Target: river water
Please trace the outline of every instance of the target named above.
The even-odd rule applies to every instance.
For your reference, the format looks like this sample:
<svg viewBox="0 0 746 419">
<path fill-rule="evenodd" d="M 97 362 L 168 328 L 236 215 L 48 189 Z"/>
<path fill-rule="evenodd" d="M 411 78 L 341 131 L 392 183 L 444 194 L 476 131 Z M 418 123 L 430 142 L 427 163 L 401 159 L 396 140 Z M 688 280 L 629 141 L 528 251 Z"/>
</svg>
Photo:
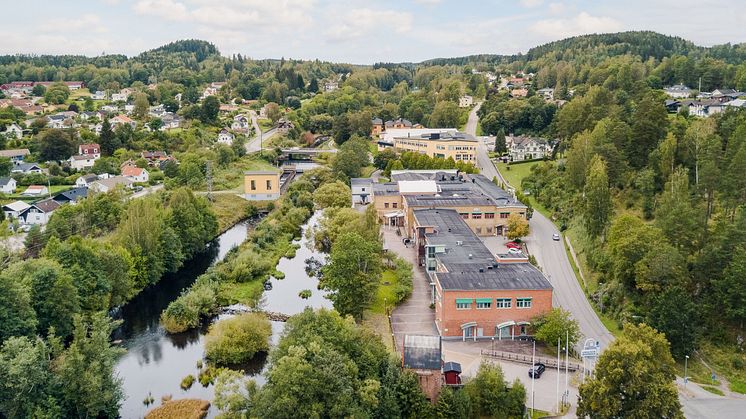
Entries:
<svg viewBox="0 0 746 419">
<path fill-rule="evenodd" d="M 177 334 L 169 334 L 159 325 L 159 317 L 162 311 L 187 288 L 210 266 L 222 260 L 232 248 L 239 245 L 246 239 L 249 228 L 249 222 L 242 222 L 223 233 L 210 244 L 205 252 L 196 256 L 177 272 L 166 276 L 156 285 L 143 291 L 121 309 L 122 326 L 114 333 L 113 338 L 122 340 L 127 353 L 120 358 L 116 366 L 116 372 L 123 381 L 123 389 L 126 397 L 120 409 L 120 415 L 124 418 L 142 418 L 148 410 L 159 405 L 162 396 L 170 395 L 175 399 L 188 398 L 213 399 L 214 389 L 212 385 L 204 388 L 197 380 L 189 390 L 181 390 L 180 385 L 181 379 L 190 374 L 198 376 L 197 362 L 204 358 L 203 341 L 210 322 L 206 322 L 200 328 Z M 271 278 L 272 289 L 264 292 L 260 305 L 264 310 L 289 314 L 296 314 L 308 306 L 315 308 L 332 306 L 323 291 L 317 290 L 318 280 L 307 275 L 304 261 L 310 257 L 323 262 L 324 255 L 313 250 L 312 239 L 307 236 L 307 228 L 317 225 L 321 212 L 316 212 L 303 227 L 303 238 L 295 243 L 301 245 L 293 259 L 282 258 L 276 268 L 286 274 L 283 280 Z M 264 381 L 263 375 L 267 359 L 266 354 L 259 354 L 248 363 L 240 366 L 247 376 L 254 377 L 261 385 Z M 276 344 L 284 327 L 284 323 L 272 322 L 272 345 Z M 301 299 L 298 294 L 307 288 L 313 292 L 309 299 Z M 155 400 L 153 405 L 147 406 L 142 402 L 150 394 Z M 212 406 L 207 417 L 213 417 L 219 412 Z"/>
</svg>

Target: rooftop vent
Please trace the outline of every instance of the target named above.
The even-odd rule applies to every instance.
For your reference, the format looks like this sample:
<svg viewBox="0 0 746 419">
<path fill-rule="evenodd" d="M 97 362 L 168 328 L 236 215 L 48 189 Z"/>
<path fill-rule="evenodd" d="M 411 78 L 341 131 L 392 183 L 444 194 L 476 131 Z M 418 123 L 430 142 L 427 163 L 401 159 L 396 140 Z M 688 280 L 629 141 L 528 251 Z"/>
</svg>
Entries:
<svg viewBox="0 0 746 419">
<path fill-rule="evenodd" d="M 479 272 L 482 273 L 484 273 L 484 269 L 483 268 L 479 268 Z"/>
<path fill-rule="evenodd" d="M 471 254 L 469 254 L 468 257 L 468 259 L 473 259 L 473 255 Z"/>
<path fill-rule="evenodd" d="M 463 245 L 463 241 L 458 241 L 456 242 L 457 246 L 461 246 Z"/>
</svg>

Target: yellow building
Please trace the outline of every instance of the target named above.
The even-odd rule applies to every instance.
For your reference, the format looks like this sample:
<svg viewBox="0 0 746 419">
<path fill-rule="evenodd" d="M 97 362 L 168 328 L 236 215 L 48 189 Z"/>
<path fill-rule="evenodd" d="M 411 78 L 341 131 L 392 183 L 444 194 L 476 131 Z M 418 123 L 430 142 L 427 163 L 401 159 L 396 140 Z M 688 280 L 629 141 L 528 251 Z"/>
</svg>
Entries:
<svg viewBox="0 0 746 419">
<path fill-rule="evenodd" d="M 245 171 L 244 185 L 245 199 L 250 200 L 275 200 L 279 198 L 281 193 L 281 172 L 277 171 Z"/>
<path fill-rule="evenodd" d="M 389 147 L 402 151 L 417 152 L 435 158 L 452 158 L 456 161 L 462 161 L 476 164 L 477 140 L 471 135 L 459 132 L 454 129 L 387 129 L 378 143 L 379 150 Z"/>
<path fill-rule="evenodd" d="M 412 237 L 415 229 L 414 211 L 419 209 L 444 208 L 456 210 L 477 236 L 498 236 L 507 234 L 507 222 L 510 215 L 515 214 L 525 218 L 528 208 L 509 193 L 503 190 L 481 174 L 470 175 L 457 173 L 456 170 L 434 170 L 432 171 L 392 171 L 392 182 L 380 184 L 373 184 L 372 202 L 377 211 L 380 222 L 388 226 L 402 227 L 407 236 Z"/>
</svg>

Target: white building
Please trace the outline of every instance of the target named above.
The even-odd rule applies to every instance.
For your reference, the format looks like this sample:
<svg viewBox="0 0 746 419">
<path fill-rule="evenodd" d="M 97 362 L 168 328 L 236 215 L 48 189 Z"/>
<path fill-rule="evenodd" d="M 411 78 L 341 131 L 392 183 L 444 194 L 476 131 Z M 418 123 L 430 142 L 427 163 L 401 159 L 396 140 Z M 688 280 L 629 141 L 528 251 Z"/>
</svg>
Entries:
<svg viewBox="0 0 746 419">
<path fill-rule="evenodd" d="M 467 108 L 472 106 L 473 104 L 473 97 L 468 95 L 464 95 L 459 98 L 459 107 L 462 108 Z"/>
<path fill-rule="evenodd" d="M 72 155 L 68 160 L 71 168 L 77 170 L 83 170 L 88 169 L 93 167 L 98 157 L 94 155 Z"/>
<path fill-rule="evenodd" d="M 132 186 L 133 181 L 129 179 L 122 176 L 115 176 L 104 179 L 100 179 L 94 182 L 89 185 L 89 190 L 96 192 L 102 193 L 106 193 L 114 189 L 121 184 L 124 188 Z"/>
<path fill-rule="evenodd" d="M 3 132 L 6 136 L 10 138 L 21 139 L 23 136 L 23 131 L 21 127 L 14 123 L 6 127 L 5 131 Z"/>
<path fill-rule="evenodd" d="M 676 98 L 687 98 L 692 94 L 692 90 L 686 86 L 681 84 L 680 84 L 665 88 L 664 91 L 669 97 Z"/>
<path fill-rule="evenodd" d="M 519 161 L 535 159 L 542 159 L 552 154 L 553 147 L 547 139 L 520 136 L 516 137 L 511 135 L 511 136 L 506 137 L 506 143 L 512 161 Z"/>
<path fill-rule="evenodd" d="M 2 209 L 4 214 L 7 219 L 19 219 L 21 214 L 29 208 L 30 208 L 30 205 L 23 201 L 16 201 L 2 206 Z"/>
<path fill-rule="evenodd" d="M 0 192 L 6 194 L 12 194 L 14 193 L 17 186 L 16 181 L 15 179 L 8 177 L 4 178 L 0 178 Z"/>
<path fill-rule="evenodd" d="M 367 204 L 371 202 L 372 198 L 373 183 L 371 178 L 351 178 L 351 186 L 352 200 L 353 204 Z"/>
<path fill-rule="evenodd" d="M 242 114 L 237 114 L 233 119 L 233 121 L 231 125 L 231 129 L 236 130 L 248 130 L 250 125 L 250 120 L 246 116 Z"/>
<path fill-rule="evenodd" d="M 133 182 L 140 183 L 145 183 L 149 181 L 149 174 L 146 169 L 137 167 L 132 165 L 127 165 L 122 168 L 121 172 L 122 176 L 128 179 Z"/>
<path fill-rule="evenodd" d="M 217 141 L 219 144 L 232 145 L 235 138 L 235 136 L 227 130 L 223 129 L 224 130 L 221 130 L 218 136 Z"/>
<path fill-rule="evenodd" d="M 25 210 L 21 213 L 19 217 L 25 224 L 38 225 L 46 225 L 55 210 L 60 207 L 59 203 L 50 198 L 33 203 Z"/>
<path fill-rule="evenodd" d="M 99 179 L 97 175 L 95 174 L 88 174 L 86 175 L 80 176 L 76 181 L 75 183 L 77 187 L 84 187 L 86 188 L 90 186 L 90 184 L 98 180 Z"/>
<path fill-rule="evenodd" d="M 96 91 L 95 93 L 91 94 L 91 99 L 94 100 L 104 100 L 106 99 L 106 95 L 104 91 Z"/>
</svg>

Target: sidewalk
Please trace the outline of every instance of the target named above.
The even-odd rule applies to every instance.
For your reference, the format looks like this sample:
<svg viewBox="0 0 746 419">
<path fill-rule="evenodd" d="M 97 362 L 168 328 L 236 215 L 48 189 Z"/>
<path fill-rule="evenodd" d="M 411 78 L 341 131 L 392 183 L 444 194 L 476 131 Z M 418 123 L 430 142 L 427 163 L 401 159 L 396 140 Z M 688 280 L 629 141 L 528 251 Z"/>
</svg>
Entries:
<svg viewBox="0 0 746 419">
<path fill-rule="evenodd" d="M 431 301 L 431 294 L 429 282 L 421 268 L 417 265 L 416 256 L 416 251 L 413 247 L 405 248 L 400 236 L 396 235 L 396 230 L 384 226 L 382 229 L 385 248 L 413 264 L 413 292 L 409 298 L 394 309 L 391 315 L 391 322 L 397 348 L 400 353 L 404 335 L 438 335 L 435 325 L 435 311 L 429 308 Z"/>
</svg>

